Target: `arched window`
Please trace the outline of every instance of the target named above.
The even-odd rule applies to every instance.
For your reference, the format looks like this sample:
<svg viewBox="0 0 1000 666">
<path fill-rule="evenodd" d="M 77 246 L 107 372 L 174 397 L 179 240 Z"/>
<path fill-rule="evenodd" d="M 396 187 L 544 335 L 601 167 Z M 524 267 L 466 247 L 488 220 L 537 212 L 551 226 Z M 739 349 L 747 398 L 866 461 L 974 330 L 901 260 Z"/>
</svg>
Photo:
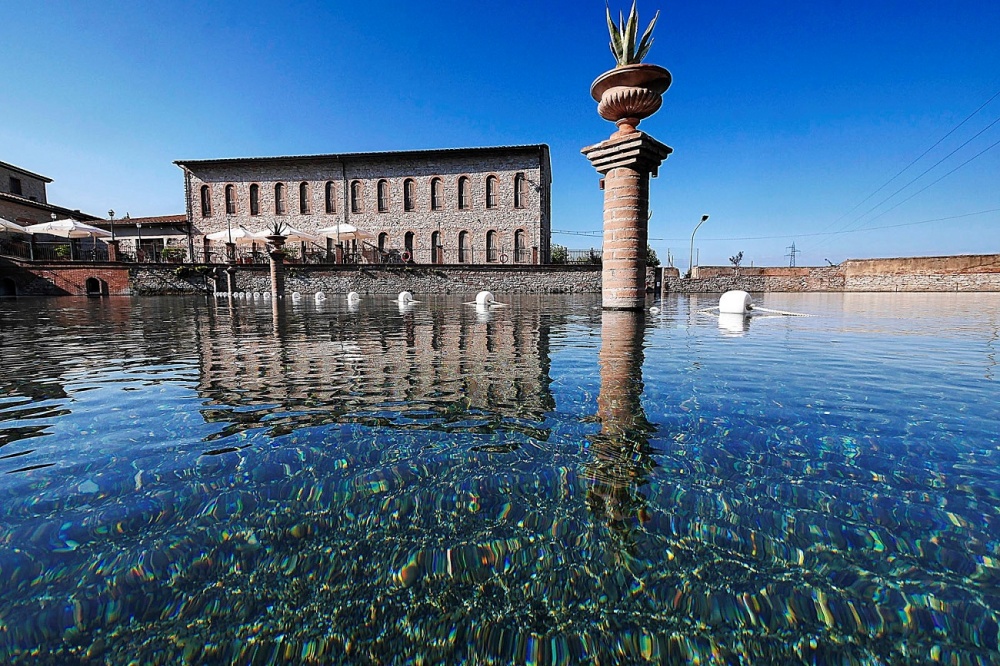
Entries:
<svg viewBox="0 0 1000 666">
<path fill-rule="evenodd" d="M 494 262 L 498 261 L 499 255 L 497 244 L 497 232 L 493 230 L 487 231 L 486 242 L 486 262 Z"/>
<path fill-rule="evenodd" d="M 282 215 L 286 213 L 285 203 L 285 186 L 281 183 L 277 183 L 274 188 L 275 208 L 275 214 Z"/>
<path fill-rule="evenodd" d="M 361 213 L 363 209 L 362 192 L 362 183 L 356 180 L 351 183 L 351 213 Z"/>
<path fill-rule="evenodd" d="M 377 241 L 379 252 L 385 252 L 388 242 L 388 233 L 384 232 L 380 232 Z"/>
<path fill-rule="evenodd" d="M 378 212 L 387 212 L 389 209 L 389 200 L 388 185 L 387 181 L 383 179 L 378 181 L 377 188 L 377 200 Z"/>
<path fill-rule="evenodd" d="M 336 207 L 337 197 L 335 183 L 331 181 L 328 181 L 325 186 L 325 212 L 328 214 L 337 213 L 337 205 Z"/>
<path fill-rule="evenodd" d="M 490 175 L 486 181 L 486 208 L 495 208 L 497 204 L 497 197 L 498 181 L 497 177 Z"/>
<path fill-rule="evenodd" d="M 463 176 L 459 178 L 458 185 L 458 208 L 462 210 L 470 208 L 470 200 L 469 189 L 470 181 L 468 177 Z"/>
<path fill-rule="evenodd" d="M 514 240 L 514 262 L 521 263 L 529 261 L 529 257 L 527 255 L 527 249 L 525 246 L 525 232 L 522 228 L 515 231 Z"/>
<path fill-rule="evenodd" d="M 406 179 L 404 182 L 404 211 L 413 211 L 415 207 L 415 182 L 411 179 Z"/>
<path fill-rule="evenodd" d="M 441 178 L 434 178 L 431 182 L 431 210 L 440 210 L 443 205 L 443 186 Z"/>
<path fill-rule="evenodd" d="M 310 213 L 310 188 L 308 182 L 301 182 L 299 188 L 299 204 L 300 214 L 306 215 Z"/>
<path fill-rule="evenodd" d="M 250 189 L 250 214 L 254 216 L 259 215 L 260 211 L 259 200 L 259 184 L 251 184 Z"/>
<path fill-rule="evenodd" d="M 228 184 L 225 189 L 225 197 L 226 213 L 230 215 L 236 214 L 236 205 L 235 186 L 231 184 Z"/>
<path fill-rule="evenodd" d="M 440 245 L 440 231 L 434 231 L 431 235 L 431 254 L 433 263 L 442 263 L 442 249 Z"/>
<path fill-rule="evenodd" d="M 528 197 L 527 181 L 523 173 L 516 173 L 514 180 L 514 208 L 521 208 L 525 207 Z"/>
<path fill-rule="evenodd" d="M 404 249 L 412 255 L 413 255 L 414 243 L 415 234 L 411 231 L 407 231 L 404 237 Z"/>
<path fill-rule="evenodd" d="M 459 249 L 458 248 L 459 255 L 458 259 L 459 263 L 467 263 L 471 262 L 471 250 L 469 242 L 470 235 L 468 231 L 464 230 L 459 233 L 458 241 Z"/>
<path fill-rule="evenodd" d="M 212 213 L 211 210 L 211 191 L 209 185 L 202 185 L 200 192 L 201 206 L 201 213 L 202 217 L 210 217 Z"/>
</svg>

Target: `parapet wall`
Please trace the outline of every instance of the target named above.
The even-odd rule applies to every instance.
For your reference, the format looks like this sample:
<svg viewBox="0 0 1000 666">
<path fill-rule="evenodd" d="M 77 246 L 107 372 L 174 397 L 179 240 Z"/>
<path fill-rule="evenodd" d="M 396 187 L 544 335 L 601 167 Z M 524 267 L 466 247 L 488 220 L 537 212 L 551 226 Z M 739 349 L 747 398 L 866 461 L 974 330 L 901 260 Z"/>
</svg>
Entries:
<svg viewBox="0 0 1000 666">
<path fill-rule="evenodd" d="M 812 292 L 816 291 L 875 292 L 897 291 L 926 292 L 955 291 L 1000 291 L 1000 254 L 985 255 L 962 255 L 942 257 L 911 257 L 907 258 L 847 260 L 835 266 L 815 267 L 763 267 L 741 268 L 737 272 L 731 267 L 698 267 L 695 280 L 665 275 L 663 282 L 664 292 L 687 293 L 719 293 L 733 289 L 755 292 Z"/>
</svg>

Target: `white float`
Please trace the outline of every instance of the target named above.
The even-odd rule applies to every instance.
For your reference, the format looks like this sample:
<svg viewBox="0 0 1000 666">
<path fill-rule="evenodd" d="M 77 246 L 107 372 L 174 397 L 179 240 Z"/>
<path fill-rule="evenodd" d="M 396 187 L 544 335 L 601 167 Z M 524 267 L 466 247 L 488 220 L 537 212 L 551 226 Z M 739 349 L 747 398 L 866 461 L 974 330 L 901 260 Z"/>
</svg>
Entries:
<svg viewBox="0 0 1000 666">
<path fill-rule="evenodd" d="M 719 312 L 722 314 L 730 314 L 749 315 L 753 308 L 752 298 L 747 292 L 740 290 L 733 290 L 725 292 L 720 298 L 719 305 Z"/>
</svg>

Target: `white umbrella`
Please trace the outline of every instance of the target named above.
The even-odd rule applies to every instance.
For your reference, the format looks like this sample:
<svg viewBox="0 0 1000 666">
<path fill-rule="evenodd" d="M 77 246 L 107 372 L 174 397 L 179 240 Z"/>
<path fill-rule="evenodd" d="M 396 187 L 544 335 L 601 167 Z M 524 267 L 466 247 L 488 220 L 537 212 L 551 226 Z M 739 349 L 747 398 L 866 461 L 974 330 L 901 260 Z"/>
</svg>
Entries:
<svg viewBox="0 0 1000 666">
<path fill-rule="evenodd" d="M 24 233 L 28 233 L 24 227 L 15 223 L 4 218 L 0 217 L 0 228 L 5 232 Z"/>
<path fill-rule="evenodd" d="M 286 242 L 314 242 L 319 240 L 319 236 L 308 232 L 302 231 L 288 225 L 281 226 L 281 235 L 285 237 Z M 259 239 L 266 240 L 268 236 L 274 235 L 271 229 L 265 229 L 253 233 L 254 238 Z"/>
<path fill-rule="evenodd" d="M 235 243 L 244 243 L 248 244 L 257 241 L 255 234 L 241 225 L 237 225 L 237 227 L 207 234 L 206 233 L 205 238 L 210 241 L 218 241 L 229 242 L 230 240 Z"/>
<path fill-rule="evenodd" d="M 362 230 L 348 223 L 341 223 L 328 227 L 319 229 L 318 233 L 328 237 L 343 240 L 357 240 L 374 238 L 374 234 L 370 232 Z"/>
<path fill-rule="evenodd" d="M 32 234 L 49 234 L 70 239 L 83 238 L 98 238 L 111 237 L 111 233 L 97 227 L 72 219 L 63 219 L 29 226 L 24 228 L 25 232 Z"/>
</svg>

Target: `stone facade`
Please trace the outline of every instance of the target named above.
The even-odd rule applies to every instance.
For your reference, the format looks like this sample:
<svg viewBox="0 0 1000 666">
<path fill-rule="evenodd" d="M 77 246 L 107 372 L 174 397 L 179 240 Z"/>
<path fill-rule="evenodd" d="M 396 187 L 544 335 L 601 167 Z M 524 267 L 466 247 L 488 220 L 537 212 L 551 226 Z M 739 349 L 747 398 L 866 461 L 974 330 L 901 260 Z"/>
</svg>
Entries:
<svg viewBox="0 0 1000 666">
<path fill-rule="evenodd" d="M 46 184 L 51 183 L 52 179 L 0 161 L 0 217 L 24 226 L 48 222 L 55 218 L 70 218 L 87 222 L 98 220 L 95 216 L 47 203 Z"/>
<path fill-rule="evenodd" d="M 50 178 L 28 171 L 7 163 L 0 162 L 0 193 L 10 194 L 43 204 L 47 203 L 46 192 L 46 184 L 52 182 Z"/>
<path fill-rule="evenodd" d="M 187 213 L 197 236 L 241 226 L 255 232 L 282 222 L 307 233 L 345 222 L 372 234 L 371 247 L 407 252 L 417 263 L 544 263 L 548 257 L 551 231 L 550 212 L 551 171 L 548 147 L 544 145 L 286 157 L 177 161 L 184 172 Z M 459 236 L 466 231 L 467 251 L 459 253 Z M 256 185 L 257 210 L 251 212 L 251 188 Z M 405 205 L 407 181 L 412 181 L 411 206 Z M 459 185 L 466 178 L 467 189 L 460 208 Z M 431 242 L 437 233 L 442 252 L 440 258 Z M 487 181 L 495 182 L 494 196 L 488 197 Z M 493 237 L 493 251 L 487 254 L 487 235 Z M 521 239 L 520 252 L 515 252 L 515 234 Z M 515 182 L 525 183 L 515 193 Z M 432 188 L 438 189 L 432 201 Z"/>
</svg>

